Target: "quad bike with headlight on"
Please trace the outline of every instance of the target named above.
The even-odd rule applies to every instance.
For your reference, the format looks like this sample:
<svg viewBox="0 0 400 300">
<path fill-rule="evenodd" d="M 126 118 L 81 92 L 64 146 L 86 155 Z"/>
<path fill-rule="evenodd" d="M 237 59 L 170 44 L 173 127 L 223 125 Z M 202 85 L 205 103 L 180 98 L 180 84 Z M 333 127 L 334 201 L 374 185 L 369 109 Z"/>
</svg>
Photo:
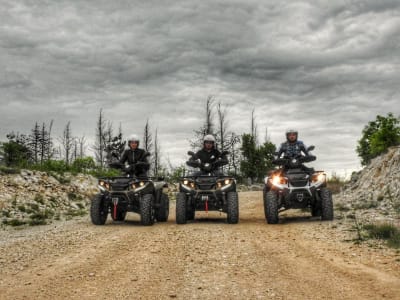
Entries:
<svg viewBox="0 0 400 300">
<path fill-rule="evenodd" d="M 288 209 L 301 209 L 310 208 L 312 216 L 320 216 L 322 220 L 333 220 L 333 204 L 331 192 L 327 189 L 326 174 L 322 171 L 315 171 L 311 168 L 304 167 L 303 163 L 315 160 L 315 156 L 301 156 L 293 158 L 278 158 L 273 161 L 274 164 L 280 167 L 269 174 L 265 179 L 265 185 L 263 194 L 264 202 L 264 210 L 267 223 L 271 224 L 275 224 L 279 222 L 279 213 Z M 308 151 L 314 150 L 314 146 L 309 146 Z"/>
<path fill-rule="evenodd" d="M 185 176 L 180 179 L 179 188 L 176 198 L 176 224 L 186 224 L 188 220 L 194 220 L 196 211 L 217 211 L 227 213 L 227 222 L 230 224 L 236 224 L 239 220 L 239 215 L 238 194 L 236 191 L 236 181 L 234 177 L 224 175 L 218 171 L 218 162 L 213 165 L 198 163 L 197 167 L 202 171 Z M 189 151 L 188 154 L 194 156 L 193 152 Z"/>
<path fill-rule="evenodd" d="M 159 222 L 167 222 L 169 214 L 169 199 L 166 191 L 168 184 L 161 178 L 145 178 L 130 176 L 119 176 L 113 177 L 99 178 L 98 185 L 100 192 L 94 198 L 91 203 L 90 212 L 91 222 L 96 225 L 104 225 L 109 213 L 113 221 L 124 221 L 126 216 L 127 212 L 132 212 L 140 214 L 140 221 L 142 225 L 153 225 L 155 220 Z M 112 167 L 121 169 L 124 167 L 119 164 L 113 164 Z"/>
</svg>

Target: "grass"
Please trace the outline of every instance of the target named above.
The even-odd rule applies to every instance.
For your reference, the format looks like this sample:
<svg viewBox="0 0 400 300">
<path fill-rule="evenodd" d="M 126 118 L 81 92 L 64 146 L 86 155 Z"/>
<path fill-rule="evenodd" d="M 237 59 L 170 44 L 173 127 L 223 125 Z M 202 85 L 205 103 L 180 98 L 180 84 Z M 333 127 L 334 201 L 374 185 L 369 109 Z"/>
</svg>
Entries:
<svg viewBox="0 0 400 300">
<path fill-rule="evenodd" d="M 388 246 L 393 248 L 400 249 L 400 229 L 394 225 L 389 223 L 385 223 L 379 224 L 372 223 L 370 224 L 363 224 L 358 226 L 360 230 L 359 238 L 363 240 L 374 239 L 382 240 L 386 241 Z"/>
</svg>

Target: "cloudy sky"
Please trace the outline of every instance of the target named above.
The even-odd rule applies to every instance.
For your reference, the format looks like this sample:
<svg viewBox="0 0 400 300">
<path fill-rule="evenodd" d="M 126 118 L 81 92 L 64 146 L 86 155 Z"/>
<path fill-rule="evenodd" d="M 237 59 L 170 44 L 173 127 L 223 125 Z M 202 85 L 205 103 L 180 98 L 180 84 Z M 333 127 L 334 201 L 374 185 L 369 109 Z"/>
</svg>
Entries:
<svg viewBox="0 0 400 300">
<path fill-rule="evenodd" d="M 99 110 L 103 109 L 106 118 L 117 128 L 121 125 L 124 135 L 135 133 L 141 135 L 147 118 L 153 130 L 157 128 L 163 155 L 177 165 L 184 162 L 193 131 L 203 124 L 206 98 L 212 96 L 225 107 L 230 130 L 240 134 L 250 131 L 251 112 L 254 108 L 259 137 L 263 140 L 266 129 L 273 144 L 281 144 L 286 128 L 296 128 L 306 145 L 315 144 L 315 167 L 346 175 L 361 167 L 355 149 L 364 126 L 378 114 L 385 115 L 389 112 L 400 115 L 400 0 L 266 1 L 148 1 L 18 0 L 2 0 L 0 8 L 0 140 L 5 141 L 7 133 L 12 131 L 28 134 L 36 122 L 49 124 L 54 119 L 53 134 L 60 136 L 66 124 L 70 121 L 72 134 L 93 141 Z"/>
</svg>

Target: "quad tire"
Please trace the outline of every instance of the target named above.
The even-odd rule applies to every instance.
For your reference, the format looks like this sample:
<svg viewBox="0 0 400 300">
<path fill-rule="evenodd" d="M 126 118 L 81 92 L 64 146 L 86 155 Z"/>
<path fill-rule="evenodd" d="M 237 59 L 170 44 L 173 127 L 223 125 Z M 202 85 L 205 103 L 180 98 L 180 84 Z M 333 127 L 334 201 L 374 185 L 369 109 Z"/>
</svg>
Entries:
<svg viewBox="0 0 400 300">
<path fill-rule="evenodd" d="M 177 193 L 176 198 L 176 223 L 179 224 L 186 224 L 187 222 L 187 206 L 186 197 L 185 193 Z"/>
<path fill-rule="evenodd" d="M 227 195 L 227 222 L 230 224 L 237 224 L 239 220 L 239 212 L 238 193 L 236 192 L 229 192 Z"/>
<path fill-rule="evenodd" d="M 104 197 L 105 196 L 101 194 L 97 194 L 92 200 L 90 208 L 90 215 L 92 223 L 96 225 L 104 225 L 107 219 L 108 212 L 108 208 L 105 204 Z"/>
<path fill-rule="evenodd" d="M 324 220 L 333 220 L 334 216 L 333 209 L 333 203 L 331 191 L 325 188 L 322 188 L 320 192 L 321 200 L 321 219 Z"/>
<path fill-rule="evenodd" d="M 264 211 L 266 220 L 268 224 L 276 224 L 279 222 L 278 203 L 278 198 L 277 194 L 272 191 L 268 191 L 265 195 L 264 200 Z"/>
<path fill-rule="evenodd" d="M 153 209 L 154 198 L 153 194 L 144 194 L 140 201 L 140 208 L 141 224 L 145 226 L 149 226 L 154 224 L 154 207 Z"/>
<path fill-rule="evenodd" d="M 169 214 L 169 198 L 167 194 L 161 193 L 160 205 L 156 212 L 156 218 L 158 222 L 165 222 L 168 220 Z"/>
</svg>

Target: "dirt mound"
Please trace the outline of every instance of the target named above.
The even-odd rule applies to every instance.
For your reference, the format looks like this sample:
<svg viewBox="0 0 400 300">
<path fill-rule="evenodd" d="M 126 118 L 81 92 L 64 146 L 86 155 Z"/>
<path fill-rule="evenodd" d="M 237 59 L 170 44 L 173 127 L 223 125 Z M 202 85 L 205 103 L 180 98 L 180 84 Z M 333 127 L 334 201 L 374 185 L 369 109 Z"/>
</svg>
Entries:
<svg viewBox="0 0 400 300">
<path fill-rule="evenodd" d="M 361 171 L 352 175 L 350 183 L 346 185 L 338 197 L 336 203 L 339 209 L 348 210 L 353 209 L 359 211 L 368 218 L 377 219 L 394 220 L 400 218 L 400 147 L 390 147 L 387 152 L 372 160 L 370 164 Z"/>
</svg>

